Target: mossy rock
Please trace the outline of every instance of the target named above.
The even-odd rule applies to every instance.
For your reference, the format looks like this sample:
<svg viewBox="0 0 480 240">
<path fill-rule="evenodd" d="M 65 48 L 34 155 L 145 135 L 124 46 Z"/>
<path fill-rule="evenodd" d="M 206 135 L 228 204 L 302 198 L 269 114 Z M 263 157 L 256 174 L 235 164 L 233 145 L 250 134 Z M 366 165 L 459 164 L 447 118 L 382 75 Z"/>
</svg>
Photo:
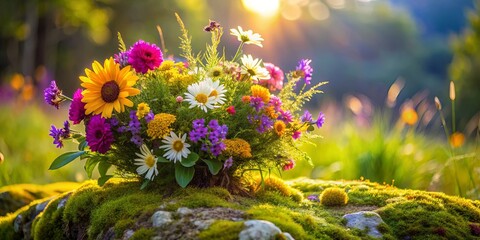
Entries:
<svg viewBox="0 0 480 240">
<path fill-rule="evenodd" d="M 92 181 L 85 182 L 73 191 L 61 193 L 34 201 L 0 218 L 0 235 L 2 239 L 20 239 L 24 238 L 43 239 L 231 239 L 237 239 L 245 229 L 244 222 L 251 220 L 264 220 L 272 223 L 282 231 L 274 237 L 282 240 L 290 236 L 296 239 L 372 239 L 366 231 L 346 228 L 342 216 L 346 214 L 362 211 L 373 211 L 379 214 L 385 223 L 378 228 L 385 239 L 480 239 L 480 202 L 446 195 L 439 193 L 399 189 L 366 181 L 327 181 L 304 179 L 283 182 L 278 179 L 266 181 L 263 187 L 256 182 L 254 187 L 245 186 L 250 194 L 233 195 L 223 188 L 189 188 L 166 192 L 161 189 L 139 190 L 139 182 L 117 179 L 112 179 L 101 188 Z M 309 200 L 308 196 L 313 195 L 320 196 L 325 189 L 336 187 L 344 189 L 350 201 L 344 206 L 327 207 L 314 200 Z M 163 212 L 172 219 L 154 225 L 152 216 L 157 212 Z M 12 191 L 25 188 L 25 185 L 9 186 Z M 42 186 L 32 186 L 34 190 Z M 41 204 L 46 205 L 43 210 Z"/>
</svg>

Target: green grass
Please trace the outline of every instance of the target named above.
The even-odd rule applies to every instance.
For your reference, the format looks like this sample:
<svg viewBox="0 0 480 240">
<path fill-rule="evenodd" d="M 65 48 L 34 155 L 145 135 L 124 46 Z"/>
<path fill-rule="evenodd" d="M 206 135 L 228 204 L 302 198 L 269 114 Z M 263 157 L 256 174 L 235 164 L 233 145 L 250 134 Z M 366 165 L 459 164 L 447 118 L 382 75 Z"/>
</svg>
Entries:
<svg viewBox="0 0 480 240">
<path fill-rule="evenodd" d="M 52 144 L 53 140 L 49 135 L 50 125 L 62 126 L 64 119 L 59 116 L 68 116 L 68 105 L 62 105 L 63 109 L 57 110 L 53 108 L 47 110 L 39 107 L 34 103 L 24 103 L 24 106 L 19 103 L 12 103 L 8 105 L 0 105 L 0 124 L 1 128 L 0 133 L 0 151 L 4 157 L 3 163 L 0 163 L 0 186 L 22 183 L 31 183 L 42 184 L 60 181 L 70 181 L 83 180 L 87 177 L 83 169 L 83 162 L 77 161 L 59 170 L 52 171 L 48 170 L 51 163 L 57 156 L 68 150 L 74 149 L 74 144 L 68 144 L 62 149 L 57 148 Z"/>
</svg>

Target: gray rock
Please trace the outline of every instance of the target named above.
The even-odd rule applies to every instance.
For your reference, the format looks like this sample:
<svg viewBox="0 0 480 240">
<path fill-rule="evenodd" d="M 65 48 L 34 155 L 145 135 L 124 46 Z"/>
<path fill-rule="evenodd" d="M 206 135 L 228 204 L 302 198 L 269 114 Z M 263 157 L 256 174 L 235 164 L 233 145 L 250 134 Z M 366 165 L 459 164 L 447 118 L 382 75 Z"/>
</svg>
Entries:
<svg viewBox="0 0 480 240">
<path fill-rule="evenodd" d="M 206 220 L 196 220 L 192 223 L 197 227 L 198 230 L 204 230 L 208 228 L 212 223 L 216 221 L 215 219 L 210 219 Z"/>
<path fill-rule="evenodd" d="M 291 234 L 287 232 L 284 232 L 282 233 L 284 237 L 288 240 L 294 240 L 294 239 L 291 235 Z"/>
<path fill-rule="evenodd" d="M 122 240 L 127 240 L 131 238 L 135 232 L 133 230 L 129 229 L 125 231 L 122 237 Z"/>
<path fill-rule="evenodd" d="M 163 211 L 158 211 L 154 213 L 151 218 L 153 227 L 161 227 L 172 222 L 173 221 L 172 214 L 171 212 Z"/>
<path fill-rule="evenodd" d="M 380 216 L 375 212 L 369 211 L 362 211 L 358 212 L 344 215 L 343 217 L 346 221 L 346 227 L 351 228 L 356 228 L 362 230 L 366 229 L 367 227 L 369 230 L 368 235 L 369 235 L 374 238 L 381 238 L 383 237 L 382 233 L 380 233 L 377 227 L 382 223 L 384 223 L 384 222 Z"/>
<path fill-rule="evenodd" d="M 245 228 L 239 233 L 239 240 L 265 240 L 274 239 L 275 237 L 276 236 L 282 232 L 277 226 L 272 223 L 268 221 L 260 220 L 251 220 L 244 222 L 244 224 Z"/>
<path fill-rule="evenodd" d="M 186 207 L 181 207 L 177 209 L 177 213 L 182 217 L 183 217 L 187 215 L 191 215 L 194 211 L 193 210 Z"/>
<path fill-rule="evenodd" d="M 22 228 L 23 222 L 23 216 L 24 215 L 18 214 L 14 220 L 14 231 L 17 233 L 19 233 Z"/>
</svg>

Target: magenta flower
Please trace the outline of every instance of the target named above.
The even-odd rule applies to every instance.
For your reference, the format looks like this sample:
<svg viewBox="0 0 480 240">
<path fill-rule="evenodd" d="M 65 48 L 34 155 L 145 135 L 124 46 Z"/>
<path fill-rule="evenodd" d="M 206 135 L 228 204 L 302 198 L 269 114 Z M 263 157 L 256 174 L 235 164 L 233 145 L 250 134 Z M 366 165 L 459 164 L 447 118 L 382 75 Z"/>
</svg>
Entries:
<svg viewBox="0 0 480 240">
<path fill-rule="evenodd" d="M 287 163 L 283 166 L 283 170 L 285 171 L 293 169 L 295 167 L 295 163 L 293 159 L 289 159 Z"/>
<path fill-rule="evenodd" d="M 61 97 L 62 91 L 57 87 L 56 82 L 55 80 L 52 80 L 50 84 L 44 91 L 44 98 L 46 103 L 55 107 L 58 109 L 59 107 L 60 102 L 64 101 L 63 100 Z"/>
<path fill-rule="evenodd" d="M 99 115 L 94 115 L 90 120 L 89 124 L 87 125 L 86 134 L 86 140 L 91 150 L 98 152 L 103 154 L 110 150 L 111 144 L 115 141 L 112 133 L 110 124 L 103 118 Z"/>
<path fill-rule="evenodd" d="M 270 75 L 270 79 L 260 81 L 260 84 L 268 88 L 272 91 L 281 90 L 283 87 L 284 74 L 282 70 L 278 67 L 271 63 L 264 63 L 264 67 L 266 68 Z"/>
<path fill-rule="evenodd" d="M 300 139 L 301 133 L 300 131 L 296 131 L 292 134 L 292 138 L 295 140 L 297 140 L 299 137 Z"/>
<path fill-rule="evenodd" d="M 163 55 L 159 47 L 154 44 L 148 43 L 142 40 L 139 40 L 130 48 L 128 56 L 128 63 L 134 68 L 136 72 L 145 73 L 149 70 L 152 70 L 158 67 L 163 61 Z"/>
<path fill-rule="evenodd" d="M 73 100 L 70 106 L 69 113 L 69 120 L 73 122 L 73 124 L 79 124 L 85 117 L 85 111 L 84 107 L 85 105 L 86 104 L 81 101 L 83 97 L 81 89 L 77 89 L 75 93 L 74 92 Z"/>
<path fill-rule="evenodd" d="M 311 61 L 310 59 L 304 59 L 300 60 L 296 68 L 296 73 L 298 77 L 303 77 L 305 80 L 305 84 L 310 84 L 312 77 L 313 69 L 310 65 Z"/>
</svg>

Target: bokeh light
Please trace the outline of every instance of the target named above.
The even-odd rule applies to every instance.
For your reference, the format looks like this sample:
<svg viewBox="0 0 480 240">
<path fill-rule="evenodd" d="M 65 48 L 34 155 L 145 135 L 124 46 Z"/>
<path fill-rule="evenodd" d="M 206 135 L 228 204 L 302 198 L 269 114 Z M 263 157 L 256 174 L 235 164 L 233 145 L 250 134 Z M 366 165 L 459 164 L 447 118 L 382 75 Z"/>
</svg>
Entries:
<svg viewBox="0 0 480 240">
<path fill-rule="evenodd" d="M 269 17 L 273 16 L 277 14 L 279 9 L 279 0 L 242 0 L 242 2 L 245 8 L 250 11 L 258 14 L 265 17 Z"/>
</svg>

